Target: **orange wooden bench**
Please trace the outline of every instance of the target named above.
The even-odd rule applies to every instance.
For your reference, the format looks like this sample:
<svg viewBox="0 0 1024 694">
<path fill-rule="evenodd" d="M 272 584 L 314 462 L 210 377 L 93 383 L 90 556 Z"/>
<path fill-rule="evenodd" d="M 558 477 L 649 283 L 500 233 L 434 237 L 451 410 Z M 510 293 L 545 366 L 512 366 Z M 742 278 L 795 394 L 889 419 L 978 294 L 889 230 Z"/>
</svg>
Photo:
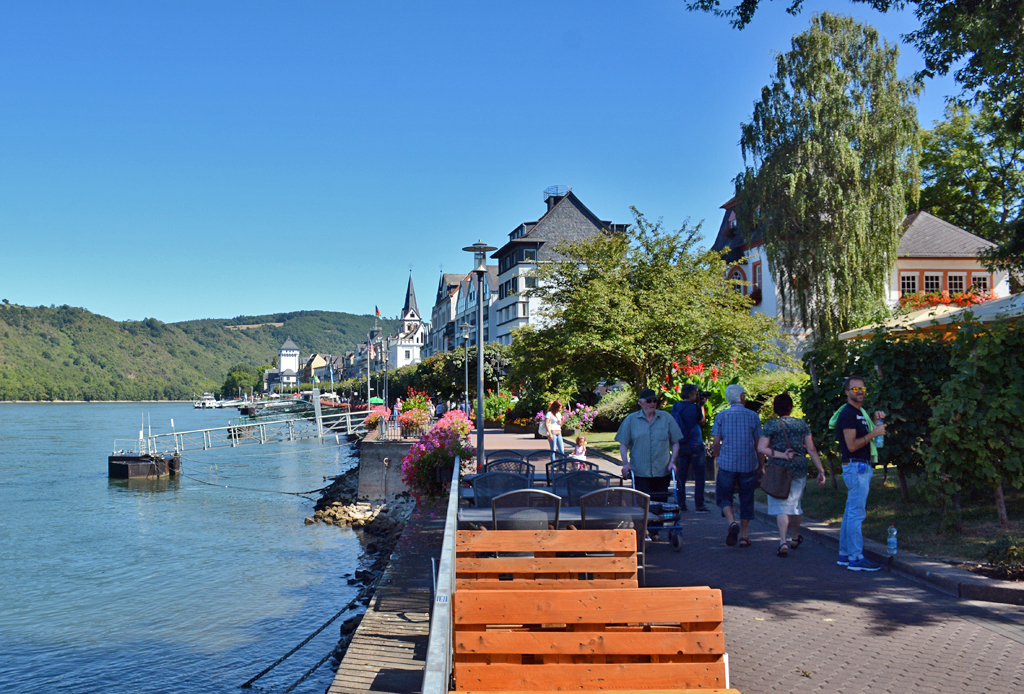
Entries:
<svg viewBox="0 0 1024 694">
<path fill-rule="evenodd" d="M 523 589 L 634 588 L 638 587 L 637 568 L 636 533 L 632 528 L 606 530 L 528 530 L 458 531 L 456 535 L 456 589 L 519 590 Z M 506 556 L 510 553 L 527 553 L 533 556 Z"/>
<path fill-rule="evenodd" d="M 691 690 L 739 693 L 727 688 L 727 665 L 722 628 L 723 612 L 721 590 L 704 587 L 681 588 L 638 588 L 631 590 L 586 589 L 582 590 L 457 590 L 453 596 L 454 646 L 454 684 L 456 692 L 601 691 L 605 694 L 642 690 L 645 694 L 665 690 L 677 694 Z"/>
</svg>

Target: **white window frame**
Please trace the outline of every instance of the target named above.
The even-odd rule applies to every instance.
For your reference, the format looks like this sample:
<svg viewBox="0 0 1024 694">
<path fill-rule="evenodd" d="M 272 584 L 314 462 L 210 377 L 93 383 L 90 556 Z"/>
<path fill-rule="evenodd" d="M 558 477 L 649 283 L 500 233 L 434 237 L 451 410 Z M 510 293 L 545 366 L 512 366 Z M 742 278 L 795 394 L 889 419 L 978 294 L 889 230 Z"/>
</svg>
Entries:
<svg viewBox="0 0 1024 694">
<path fill-rule="evenodd" d="M 918 272 L 900 272 L 900 297 L 918 293 Z M 913 285 L 913 289 L 908 290 L 908 285 L 912 283 Z"/>
<path fill-rule="evenodd" d="M 942 273 L 926 272 L 923 276 L 923 284 L 922 289 L 925 293 L 934 292 L 942 291 Z M 929 280 L 934 282 L 934 288 L 929 288 Z"/>
<path fill-rule="evenodd" d="M 966 291 L 967 287 L 966 272 L 949 272 L 947 275 L 947 291 L 951 294 L 953 293 Z M 959 279 L 961 286 L 955 290 L 951 284 L 953 279 Z"/>
</svg>

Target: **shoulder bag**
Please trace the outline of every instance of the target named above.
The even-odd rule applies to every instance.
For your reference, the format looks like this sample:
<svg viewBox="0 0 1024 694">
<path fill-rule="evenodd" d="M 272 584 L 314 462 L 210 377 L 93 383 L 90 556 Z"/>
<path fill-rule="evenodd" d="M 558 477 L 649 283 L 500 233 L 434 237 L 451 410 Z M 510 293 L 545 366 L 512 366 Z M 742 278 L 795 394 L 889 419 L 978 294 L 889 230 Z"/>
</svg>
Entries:
<svg viewBox="0 0 1024 694">
<path fill-rule="evenodd" d="M 540 421 L 538 427 L 538 434 L 545 437 L 548 435 L 548 431 L 546 423 L 546 416 L 545 419 Z"/>
<path fill-rule="evenodd" d="M 760 486 L 768 495 L 777 499 L 786 499 L 789 497 L 792 480 L 792 473 L 788 468 L 772 463 L 769 459 L 769 463 L 760 482 Z M 780 417 L 779 422 L 782 427 L 786 442 L 787 450 L 791 448 L 788 438 L 788 434 L 784 423 Z"/>
</svg>

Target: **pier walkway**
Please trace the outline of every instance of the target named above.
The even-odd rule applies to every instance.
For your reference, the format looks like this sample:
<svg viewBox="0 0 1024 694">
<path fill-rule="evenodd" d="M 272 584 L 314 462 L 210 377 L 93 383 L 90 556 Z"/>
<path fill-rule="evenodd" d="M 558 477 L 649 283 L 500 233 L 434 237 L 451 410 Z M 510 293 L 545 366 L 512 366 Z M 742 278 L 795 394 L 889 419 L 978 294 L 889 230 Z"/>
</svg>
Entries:
<svg viewBox="0 0 1024 694">
<path fill-rule="evenodd" d="M 676 553 L 665 540 L 648 545 L 647 586 L 707 585 L 723 591 L 732 686 L 745 694 L 841 692 L 845 694 L 891 692 L 903 694 L 1024 691 L 1024 606 L 957 599 L 885 569 L 877 573 L 852 572 L 836 565 L 836 551 L 827 536 L 810 537 L 784 560 L 776 556 L 775 524 L 756 519 L 751 525 L 752 548 L 725 546 L 726 524 L 718 513 L 694 514 L 692 510 L 681 517 L 683 551 Z M 394 555 L 386 584 L 374 599 L 348 653 L 341 664 L 330 694 L 377 692 L 419 693 L 426 644 L 431 575 L 430 556 L 439 557 L 443 510 L 418 521 L 410 524 L 403 539 L 404 549 Z M 546 448 L 546 440 L 487 432 L 487 448 L 532 451 Z"/>
</svg>

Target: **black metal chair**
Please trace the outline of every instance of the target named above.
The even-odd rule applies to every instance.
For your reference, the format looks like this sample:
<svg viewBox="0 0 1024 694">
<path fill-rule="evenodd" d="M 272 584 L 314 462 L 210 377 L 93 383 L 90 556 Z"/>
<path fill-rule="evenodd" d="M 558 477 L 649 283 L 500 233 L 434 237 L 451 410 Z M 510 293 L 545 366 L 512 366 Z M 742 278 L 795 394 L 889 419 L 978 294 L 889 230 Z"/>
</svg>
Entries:
<svg viewBox="0 0 1024 694">
<path fill-rule="evenodd" d="M 508 449 L 502 449 L 486 453 L 486 462 L 489 463 L 501 459 L 516 459 L 525 461 L 526 459 L 522 454 L 516 451 Z"/>
<path fill-rule="evenodd" d="M 538 450 L 527 455 L 525 459 L 528 462 L 534 463 L 542 461 L 546 462 L 550 462 L 551 458 L 551 450 Z"/>
<path fill-rule="evenodd" d="M 519 489 L 528 489 L 531 485 L 530 478 L 524 475 L 500 471 L 481 473 L 472 479 L 472 484 L 474 503 L 478 508 L 485 508 L 489 506 L 494 498 L 507 492 Z"/>
<path fill-rule="evenodd" d="M 591 470 L 582 470 L 568 473 L 554 478 L 551 489 L 557 495 L 562 498 L 566 506 L 579 506 L 581 497 L 591 492 L 610 487 L 610 475 Z"/>
<path fill-rule="evenodd" d="M 650 497 L 644 493 L 627 487 L 616 487 L 597 490 L 580 498 L 581 522 L 582 529 L 609 529 L 634 528 L 637 534 L 637 551 L 639 582 L 642 587 L 645 583 L 646 537 Z"/>
<path fill-rule="evenodd" d="M 561 499 L 552 493 L 541 490 L 524 489 L 508 492 L 492 499 L 492 507 L 493 529 L 498 530 L 546 530 L 550 527 L 558 528 Z"/>
<path fill-rule="evenodd" d="M 499 471 L 504 472 L 510 472 L 515 474 L 526 475 L 530 480 L 530 486 L 533 485 L 535 474 L 535 466 L 526 462 L 520 458 L 507 458 L 505 459 L 498 459 L 485 463 L 479 472 L 483 473 Z"/>
<path fill-rule="evenodd" d="M 552 485 L 555 478 L 562 475 L 581 470 L 599 471 L 599 466 L 595 463 L 588 462 L 573 458 L 561 458 L 557 460 L 546 464 L 546 476 L 548 485 Z"/>
</svg>

